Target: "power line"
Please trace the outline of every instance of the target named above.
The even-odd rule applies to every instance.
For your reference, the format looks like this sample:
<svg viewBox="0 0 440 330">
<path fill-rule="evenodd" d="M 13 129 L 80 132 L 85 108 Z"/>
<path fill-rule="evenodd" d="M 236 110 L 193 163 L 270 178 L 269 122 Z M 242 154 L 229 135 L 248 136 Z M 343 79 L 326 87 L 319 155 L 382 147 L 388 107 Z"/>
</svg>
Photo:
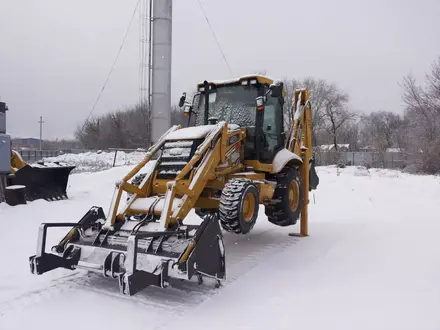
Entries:
<svg viewBox="0 0 440 330">
<path fill-rule="evenodd" d="M 140 0 L 138 0 L 127 28 L 123 39 L 120 46 L 117 54 L 110 70 L 99 93 L 91 110 L 85 122 L 89 121 L 88 120 L 91 116 L 96 107 L 96 106 L 104 91 L 115 66 L 124 45 L 130 29 L 134 18 L 138 7 L 140 2 Z"/>
<path fill-rule="evenodd" d="M 130 29 L 134 18 L 141 0 L 138 0 L 135 7 L 124 36 L 116 56 L 111 67 L 110 71 L 109 71 L 101 89 L 96 99 L 94 104 L 89 113 L 81 128 L 81 130 L 84 128 L 94 111 L 98 102 L 100 99 L 105 89 L 111 75 L 116 64 L 120 54 L 124 45 Z M 70 147 L 72 148 L 75 143 L 75 140 Z"/>
<path fill-rule="evenodd" d="M 206 13 L 202 5 L 200 0 L 198 0 L 199 5 L 207 22 L 210 29 L 218 46 L 221 53 L 227 66 L 232 78 L 234 78 L 234 76 L 230 66 L 223 51 L 219 42 L 211 25 L 208 18 Z"/>
</svg>

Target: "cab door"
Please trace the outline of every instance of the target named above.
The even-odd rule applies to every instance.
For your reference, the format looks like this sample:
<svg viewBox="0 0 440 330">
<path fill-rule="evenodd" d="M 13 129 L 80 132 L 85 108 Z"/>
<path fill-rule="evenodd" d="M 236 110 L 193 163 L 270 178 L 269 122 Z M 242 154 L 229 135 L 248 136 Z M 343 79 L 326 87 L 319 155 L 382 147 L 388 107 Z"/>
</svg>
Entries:
<svg viewBox="0 0 440 330">
<path fill-rule="evenodd" d="M 269 96 L 265 105 L 261 129 L 260 131 L 262 135 L 260 141 L 261 141 L 260 148 L 260 153 L 259 157 L 261 162 L 266 163 L 271 163 L 275 157 L 276 153 L 284 147 L 284 141 L 283 134 L 284 130 L 283 125 L 283 117 L 281 99 Z"/>
</svg>

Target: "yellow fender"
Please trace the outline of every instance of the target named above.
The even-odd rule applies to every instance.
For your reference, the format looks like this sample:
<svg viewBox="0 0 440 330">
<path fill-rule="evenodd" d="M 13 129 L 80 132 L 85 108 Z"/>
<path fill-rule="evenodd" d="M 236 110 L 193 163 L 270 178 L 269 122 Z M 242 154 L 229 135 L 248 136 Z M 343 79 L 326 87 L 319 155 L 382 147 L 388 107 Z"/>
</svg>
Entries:
<svg viewBox="0 0 440 330">
<path fill-rule="evenodd" d="M 303 161 L 301 157 L 285 148 L 284 148 L 278 152 L 275 156 L 272 163 L 272 173 L 278 173 L 290 162 L 291 162 L 295 165 L 300 165 L 304 162 Z"/>
</svg>

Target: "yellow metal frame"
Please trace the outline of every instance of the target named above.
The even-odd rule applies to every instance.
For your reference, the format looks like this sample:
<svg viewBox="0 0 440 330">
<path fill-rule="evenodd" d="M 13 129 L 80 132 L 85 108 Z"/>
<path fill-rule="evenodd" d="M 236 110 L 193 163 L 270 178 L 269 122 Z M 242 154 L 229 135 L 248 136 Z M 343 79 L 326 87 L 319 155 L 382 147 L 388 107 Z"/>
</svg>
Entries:
<svg viewBox="0 0 440 330">
<path fill-rule="evenodd" d="M 244 168 L 241 162 L 242 148 L 242 142 L 245 137 L 245 130 L 238 130 L 228 131 L 227 123 L 221 123 L 211 131 L 196 151 L 194 156 L 185 166 L 173 181 L 156 179 L 157 171 L 153 171 L 152 175 L 148 178 L 138 187 L 133 185 L 128 182 L 150 161 L 152 157 L 162 146 L 166 140 L 166 136 L 177 128 L 169 131 L 149 150 L 145 159 L 134 168 L 118 184 L 111 205 L 105 228 L 111 229 L 117 221 L 123 220 L 124 216 L 139 212 L 139 209 L 131 209 L 131 205 L 139 198 L 154 196 L 161 196 L 164 200 L 164 207 L 160 214 L 160 223 L 166 229 L 171 224 L 182 221 L 194 206 L 206 202 L 213 206 L 218 206 L 218 201 L 211 200 L 209 196 L 202 196 L 203 200 L 199 201 L 200 196 L 205 189 L 211 187 L 219 189 L 223 188 L 230 175 L 241 172 Z M 118 211 L 123 192 L 134 194 L 127 206 L 120 213 Z M 172 210 L 172 202 L 176 196 L 182 199 L 176 211 Z M 234 152 L 238 154 L 237 163 L 233 163 L 230 157 Z M 230 137 L 237 135 L 237 140 L 229 144 Z M 185 179 L 188 173 L 190 178 Z M 141 210 L 147 213 L 149 210 Z M 199 166 L 195 166 L 200 161 Z"/>
<path fill-rule="evenodd" d="M 302 179 L 302 186 L 304 202 L 301 212 L 300 227 L 300 233 L 289 233 L 290 236 L 305 237 L 309 235 L 308 230 L 308 215 L 309 193 L 309 169 L 310 159 L 312 155 L 312 120 L 311 107 L 309 99 L 309 93 L 308 89 L 295 89 L 294 106 L 294 114 L 299 111 L 304 113 L 294 121 L 291 134 L 288 143 L 288 147 L 291 151 L 301 155 L 303 162 L 300 167 L 300 172 Z"/>
<path fill-rule="evenodd" d="M 183 220 L 193 207 L 217 208 L 220 202 L 209 193 L 209 189 L 217 189 L 221 190 L 229 179 L 235 177 L 246 177 L 257 181 L 260 194 L 260 203 L 264 204 L 264 200 L 269 200 L 273 197 L 274 189 L 270 184 L 264 183 L 265 173 L 243 172 L 244 168 L 251 166 L 254 170 L 268 173 L 272 173 L 272 164 L 264 164 L 257 161 L 243 161 L 243 144 L 246 134 L 242 129 L 228 131 L 228 125 L 222 122 L 208 134 L 191 159 L 173 181 L 157 179 L 157 170 L 152 171 L 151 175 L 138 187 L 128 182 L 151 160 L 153 156 L 164 144 L 168 134 L 180 128 L 180 126 L 175 126 L 162 136 L 157 143 L 150 148 L 144 160 L 134 167 L 117 185 L 104 228 L 112 229 L 115 222 L 123 220 L 125 215 L 135 214 L 141 211 L 146 213 L 150 211 L 130 207 L 139 198 L 145 198 L 151 196 L 159 196 L 164 199 L 164 205 L 160 213 L 160 225 L 165 229 L 171 225 Z M 305 202 L 301 214 L 301 225 L 300 236 L 308 236 L 308 221 L 307 217 L 309 165 L 312 150 L 311 139 L 311 112 L 308 89 L 295 90 L 295 97 L 294 110 L 297 115 L 292 127 L 287 144 L 289 150 L 301 156 L 303 160 L 300 170 L 303 181 L 302 188 Z M 123 192 L 134 194 L 127 206 L 120 213 L 118 210 Z M 232 163 L 231 156 L 234 152 L 238 153 L 240 162 Z M 180 202 L 177 208 L 173 210 L 173 202 L 179 196 Z M 229 145 L 230 138 L 235 135 L 239 138 Z M 185 177 L 189 174 L 189 178 Z"/>
<path fill-rule="evenodd" d="M 258 187 L 260 198 L 259 203 L 264 204 L 266 200 L 272 200 L 274 192 L 274 187 L 265 181 L 266 174 L 273 172 L 272 164 L 264 164 L 254 160 L 244 160 L 244 150 L 243 142 L 246 136 L 246 129 L 240 129 L 229 131 L 227 123 L 218 123 L 216 128 L 211 131 L 196 151 L 194 156 L 176 177 L 173 181 L 157 179 L 157 170 L 153 169 L 138 187 L 128 182 L 146 166 L 165 143 L 167 135 L 179 129 L 181 125 L 171 127 L 154 145 L 150 147 L 144 159 L 138 164 L 117 184 L 103 230 L 113 230 L 115 222 L 123 220 L 125 215 L 129 215 L 139 211 L 130 208 L 138 198 L 145 198 L 151 196 L 161 196 L 164 200 L 164 206 L 160 214 L 160 223 L 165 230 L 169 225 L 182 221 L 193 207 L 208 208 L 219 208 L 219 199 L 213 195 L 214 191 L 222 190 L 227 181 L 232 178 L 243 177 L 254 180 Z M 286 148 L 302 158 L 303 162 L 300 166 L 304 204 L 301 211 L 300 228 L 300 233 L 292 233 L 288 235 L 303 237 L 308 236 L 309 173 L 309 165 L 312 154 L 312 120 L 308 89 L 296 89 L 294 100 L 294 121 L 291 128 L 291 132 L 286 142 Z M 78 230 L 73 227 L 58 246 L 63 246 L 78 234 Z M 119 208 L 124 191 L 133 195 L 120 213 Z M 195 245 L 193 241 L 183 253 L 179 262 L 183 262 L 187 259 Z M 12 153 L 12 164 L 20 168 L 24 166 L 18 154 Z M 262 83 L 269 84 L 273 81 L 262 76 L 254 76 Z M 180 197 L 181 202 L 175 210 L 172 209 L 175 197 Z M 248 172 L 243 172 L 248 167 L 264 173 Z M 239 138 L 230 144 L 230 138 L 235 135 Z M 149 209 L 141 211 L 149 214 Z M 189 178 L 184 177 L 189 173 Z"/>
</svg>

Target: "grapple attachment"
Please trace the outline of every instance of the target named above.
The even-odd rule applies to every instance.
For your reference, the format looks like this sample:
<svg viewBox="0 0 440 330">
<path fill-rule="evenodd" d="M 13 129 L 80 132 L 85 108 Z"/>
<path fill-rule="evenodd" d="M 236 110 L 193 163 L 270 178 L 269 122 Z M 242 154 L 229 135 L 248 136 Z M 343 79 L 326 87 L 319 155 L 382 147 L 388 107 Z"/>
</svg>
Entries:
<svg viewBox="0 0 440 330">
<path fill-rule="evenodd" d="M 30 201 L 38 199 L 53 200 L 67 199 L 67 194 L 66 190 L 70 173 L 76 166 L 62 166 L 54 162 L 54 166 L 50 166 L 39 164 L 32 165 L 27 165 L 16 171 L 15 174 L 8 178 L 8 185 L 21 185 L 26 186 L 26 199 Z"/>
<path fill-rule="evenodd" d="M 152 215 L 144 217 L 127 217 L 125 221 L 121 221 L 113 231 L 104 230 L 102 225 L 105 221 L 104 213 L 101 208 L 93 207 L 77 224 L 65 223 L 41 224 L 38 241 L 37 254 L 30 258 L 31 273 L 40 274 L 58 268 L 64 268 L 71 269 L 80 268 L 101 273 L 106 277 L 118 278 L 121 293 L 128 295 L 133 295 L 149 286 L 166 287 L 169 283 L 169 278 L 176 278 L 189 280 L 195 275 L 199 278 L 205 276 L 214 278 L 218 281 L 225 278 L 225 259 L 222 235 L 216 214 L 209 214 L 205 217 L 200 225 L 178 225 L 172 229 L 166 230 L 160 229 L 160 224 L 154 219 Z M 45 253 L 47 229 L 51 227 L 73 227 L 70 231 L 57 246 L 52 247 L 53 253 Z"/>
</svg>

